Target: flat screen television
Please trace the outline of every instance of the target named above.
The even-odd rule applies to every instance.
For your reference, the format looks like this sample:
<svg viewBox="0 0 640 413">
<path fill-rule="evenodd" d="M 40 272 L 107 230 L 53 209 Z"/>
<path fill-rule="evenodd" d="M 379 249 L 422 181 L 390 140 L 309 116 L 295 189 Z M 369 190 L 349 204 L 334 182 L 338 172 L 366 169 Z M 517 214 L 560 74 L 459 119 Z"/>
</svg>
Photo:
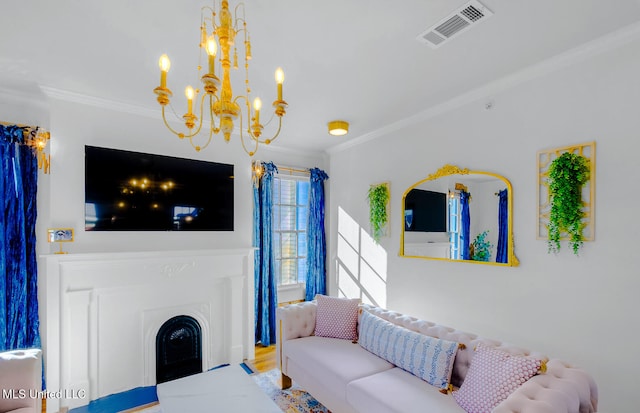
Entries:
<svg viewBox="0 0 640 413">
<path fill-rule="evenodd" d="M 85 230 L 90 231 L 234 231 L 234 165 L 90 146 L 85 146 Z"/>
<path fill-rule="evenodd" d="M 447 194 L 439 192 L 417 189 L 413 188 L 405 197 L 405 231 L 426 232 L 447 232 Z"/>
</svg>

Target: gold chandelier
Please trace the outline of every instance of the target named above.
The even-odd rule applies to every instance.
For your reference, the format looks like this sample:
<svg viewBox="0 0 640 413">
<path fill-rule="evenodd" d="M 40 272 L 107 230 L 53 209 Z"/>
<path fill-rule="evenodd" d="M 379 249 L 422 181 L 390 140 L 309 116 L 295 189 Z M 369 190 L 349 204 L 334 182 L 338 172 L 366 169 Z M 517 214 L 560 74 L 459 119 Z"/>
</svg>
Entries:
<svg viewBox="0 0 640 413">
<path fill-rule="evenodd" d="M 193 102 L 200 91 L 188 85 L 185 90 L 188 105 L 187 113 L 182 116 L 187 129 L 186 133 L 176 131 L 169 124 L 165 115 L 165 108 L 173 94 L 167 87 L 167 73 L 170 67 L 170 61 L 166 53 L 161 56 L 159 62 L 161 73 L 160 86 L 153 90 L 162 109 L 162 117 L 167 128 L 181 139 L 187 138 L 196 151 L 206 148 L 210 143 L 214 134 L 222 132 L 224 139 L 228 142 L 234 129 L 234 120 L 240 116 L 240 139 L 245 152 L 252 156 L 256 153 L 259 144 L 269 144 L 277 138 L 281 130 L 283 116 L 286 112 L 287 104 L 282 97 L 282 86 L 284 79 L 284 74 L 281 68 L 277 69 L 275 75 L 277 86 L 277 99 L 273 102 L 274 112 L 278 119 L 277 130 L 271 138 L 261 138 L 263 126 L 260 122 L 261 99 L 256 97 L 253 103 L 253 114 L 251 109 L 249 79 L 248 75 L 251 56 L 251 45 L 244 14 L 244 3 L 237 4 L 232 15 L 229 9 L 228 0 L 222 0 L 218 14 L 215 7 L 202 7 L 200 49 L 205 51 L 208 57 L 208 71 L 201 76 L 204 92 L 200 100 L 199 117 L 194 114 Z M 245 94 L 234 96 L 232 91 L 230 69 L 238 69 L 238 53 L 235 44 L 235 36 L 241 33 L 244 37 Z M 209 119 L 209 136 L 203 145 L 196 145 L 192 139 L 202 131 L 205 114 Z M 222 81 L 215 75 L 216 61 L 218 49 L 222 50 L 219 60 L 222 70 Z M 244 131 L 243 113 L 240 106 L 240 100 L 246 105 L 246 131 Z M 211 24 L 211 31 L 207 32 L 207 24 Z M 205 17 L 207 13 L 211 13 L 211 17 Z M 216 15 L 220 19 L 216 23 Z M 233 57 L 230 55 L 233 47 Z M 202 68 L 198 66 L 199 73 Z"/>
</svg>

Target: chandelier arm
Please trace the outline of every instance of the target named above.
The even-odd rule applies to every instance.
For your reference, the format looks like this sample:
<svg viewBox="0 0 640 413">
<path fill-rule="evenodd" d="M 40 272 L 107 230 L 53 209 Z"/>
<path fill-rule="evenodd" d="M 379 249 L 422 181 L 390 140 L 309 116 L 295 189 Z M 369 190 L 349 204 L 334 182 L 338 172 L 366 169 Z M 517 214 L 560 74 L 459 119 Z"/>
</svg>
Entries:
<svg viewBox="0 0 640 413">
<path fill-rule="evenodd" d="M 189 137 L 193 136 L 198 133 L 197 132 L 193 134 L 185 134 L 181 132 L 179 132 L 170 127 L 165 117 L 164 107 L 163 105 L 162 111 L 163 119 L 167 128 L 181 139 L 185 137 Z M 176 112 L 172 104 L 170 102 L 169 105 L 171 107 L 171 111 L 175 117 L 177 121 L 183 121 L 184 119 L 179 116 Z M 198 129 L 199 131 L 201 126 L 201 124 Z"/>
<path fill-rule="evenodd" d="M 193 141 L 193 136 L 190 136 L 189 139 L 191 145 L 197 152 L 208 147 L 212 140 L 213 132 L 214 131 L 210 130 L 209 136 L 206 142 L 202 145 L 195 145 Z"/>
<path fill-rule="evenodd" d="M 202 126 L 204 122 L 204 100 L 207 94 L 203 94 L 200 105 L 200 120 L 198 128 L 196 132 L 188 136 L 191 146 L 198 152 L 201 150 L 206 148 L 210 143 L 212 139 L 211 131 L 208 139 L 205 144 L 201 146 L 195 145 L 193 141 L 193 137 L 199 134 L 201 130 Z"/>
<path fill-rule="evenodd" d="M 173 133 L 179 137 L 182 135 L 183 136 L 185 135 L 173 129 L 168 122 L 165 115 L 165 107 L 163 104 L 162 109 L 162 116 L 165 126 Z"/>
<path fill-rule="evenodd" d="M 200 125 L 197 132 L 189 137 L 189 142 L 194 149 L 199 152 L 207 147 L 211 142 L 214 133 L 218 133 L 220 129 L 216 129 L 215 126 L 214 117 L 211 111 L 213 99 L 211 94 L 207 93 L 202 95 L 202 99 L 200 101 Z M 211 124 L 209 128 L 209 137 L 206 142 L 202 145 L 195 145 L 193 142 L 193 137 L 199 133 L 201 129 L 204 122 L 204 100 L 207 95 L 209 95 L 209 119 L 211 120 Z"/>
<path fill-rule="evenodd" d="M 242 21 L 244 25 L 245 26 L 246 26 L 245 13 L 244 3 L 238 3 L 234 9 L 234 14 L 235 20 L 234 24 L 237 28 L 238 26 L 238 21 Z M 239 13 L 237 12 L 242 5 L 242 17 L 238 17 Z M 238 32 L 241 30 L 235 30 Z"/>
<path fill-rule="evenodd" d="M 261 139 L 257 137 L 252 133 L 250 123 L 248 125 L 247 132 L 251 138 L 256 144 L 256 151 L 259 144 L 269 144 L 274 141 L 279 135 L 281 131 L 282 123 L 282 117 L 278 115 L 278 128 L 274 135 L 270 138 Z M 249 118 L 251 118 L 251 114 L 249 100 L 246 96 L 239 95 L 234 99 L 234 103 L 243 98 L 247 104 L 248 110 Z M 242 136 L 243 131 L 242 112 L 240 112 L 240 127 L 241 139 L 244 145 L 243 134 Z M 271 122 L 276 113 L 274 113 L 267 124 Z"/>
<path fill-rule="evenodd" d="M 193 137 L 200 133 L 203 123 L 203 119 L 204 101 L 205 95 L 203 95 L 201 100 L 200 107 L 200 115 L 198 127 L 195 132 L 192 133 L 186 136 L 187 137 L 191 140 L 192 138 Z"/>
<path fill-rule="evenodd" d="M 239 95 L 232 101 L 237 104 L 239 100 L 244 100 L 246 104 L 247 109 L 248 119 L 247 132 L 253 140 L 257 140 L 251 131 L 251 115 L 252 117 L 251 109 L 251 105 L 248 93 L 246 96 L 242 95 Z M 240 127 L 241 135 L 242 137 L 243 123 L 242 111 L 240 111 Z"/>
<path fill-rule="evenodd" d="M 270 117 L 268 121 L 264 123 L 264 126 L 266 126 L 270 125 L 274 118 L 275 117 L 276 117 L 275 111 L 273 112 L 272 112 Z"/>
<path fill-rule="evenodd" d="M 249 127 L 247 131 L 251 140 L 254 142 L 254 146 L 253 151 L 248 150 L 246 145 L 244 136 L 243 131 L 243 121 L 242 110 L 239 114 L 240 122 L 240 138 L 241 144 L 244 150 L 249 156 L 253 156 L 257 152 L 258 148 L 258 141 L 253 135 Z M 234 101 L 241 97 L 247 99 L 243 96 L 238 96 Z"/>
<path fill-rule="evenodd" d="M 254 145 L 253 151 L 249 151 L 244 141 L 245 141 L 244 137 L 243 136 L 242 129 L 240 135 L 241 139 L 241 143 L 244 150 L 248 155 L 252 156 L 257 152 L 258 148 L 258 140 L 253 137 L 250 133 L 251 139 L 253 141 Z"/>
<path fill-rule="evenodd" d="M 247 107 L 249 118 L 251 117 L 251 107 L 249 95 L 247 93 L 246 97 L 245 95 L 239 95 L 234 98 L 233 102 L 237 105 L 239 100 L 244 100 Z"/>
<path fill-rule="evenodd" d="M 172 103 L 170 102 L 168 106 L 171 108 L 171 112 L 175 118 L 176 121 L 182 121 L 182 119 L 180 115 L 178 115 L 174 108 Z"/>
<path fill-rule="evenodd" d="M 266 144 L 268 145 L 269 144 L 276 140 L 280 133 L 282 125 L 282 117 L 279 117 L 278 129 L 277 130 L 273 137 L 269 138 L 270 139 L 265 138 L 264 140 L 256 139 L 257 143 Z"/>
<path fill-rule="evenodd" d="M 202 125 L 202 121 L 200 121 L 200 124 L 196 132 L 194 133 L 189 134 L 185 134 L 181 132 L 179 132 L 171 127 L 166 118 L 165 113 L 165 106 L 162 106 L 162 117 L 165 125 L 170 131 L 181 139 L 185 138 L 191 138 L 199 133 L 200 130 Z"/>
<path fill-rule="evenodd" d="M 218 133 L 219 131 L 219 129 L 218 128 L 216 132 L 213 128 L 210 128 L 209 137 L 206 143 L 202 148 L 206 148 L 211 143 L 213 135 Z"/>
<path fill-rule="evenodd" d="M 207 21 L 211 24 L 213 29 L 215 29 L 216 25 L 215 24 L 215 8 L 210 6 L 202 6 L 201 9 L 201 23 L 206 23 Z M 211 13 L 211 17 L 206 17 L 205 12 L 207 12 Z"/>
</svg>

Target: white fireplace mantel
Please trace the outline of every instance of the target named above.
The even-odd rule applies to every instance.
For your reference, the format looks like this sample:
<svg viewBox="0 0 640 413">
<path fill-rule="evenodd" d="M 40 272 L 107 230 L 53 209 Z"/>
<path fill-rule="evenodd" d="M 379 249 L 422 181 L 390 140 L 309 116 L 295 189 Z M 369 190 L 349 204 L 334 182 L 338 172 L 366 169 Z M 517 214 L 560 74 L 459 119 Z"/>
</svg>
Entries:
<svg viewBox="0 0 640 413">
<path fill-rule="evenodd" d="M 47 391 L 73 395 L 84 394 L 84 398 L 51 399 L 47 401 L 47 412 L 57 412 L 62 406 L 72 408 L 88 404 L 90 400 L 139 387 L 155 385 L 155 340 L 158 330 L 165 321 L 177 315 L 188 315 L 196 319 L 202 328 L 203 370 L 225 363 L 235 363 L 254 358 L 254 315 L 253 248 L 234 249 L 45 255 L 41 257 L 40 293 L 41 321 Z"/>
</svg>

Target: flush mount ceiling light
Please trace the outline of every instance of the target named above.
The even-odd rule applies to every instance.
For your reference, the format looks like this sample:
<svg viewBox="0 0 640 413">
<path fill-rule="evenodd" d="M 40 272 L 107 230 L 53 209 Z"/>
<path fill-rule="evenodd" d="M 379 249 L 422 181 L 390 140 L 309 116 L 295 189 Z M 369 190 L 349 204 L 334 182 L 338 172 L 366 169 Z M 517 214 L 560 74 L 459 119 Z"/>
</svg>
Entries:
<svg viewBox="0 0 640 413">
<path fill-rule="evenodd" d="M 286 112 L 287 104 L 282 97 L 282 86 L 284 79 L 284 74 L 281 68 L 276 69 L 277 99 L 273 102 L 274 114 L 277 118 L 277 129 L 272 137 L 265 139 L 261 137 L 263 126 L 260 122 L 260 112 L 263 102 L 257 97 L 253 102 L 253 112 L 251 108 L 249 80 L 248 75 L 251 56 L 251 45 L 244 13 L 244 4 L 240 3 L 231 11 L 227 0 L 222 0 L 219 9 L 207 7 L 202 8 L 200 50 L 208 55 L 208 71 L 201 76 L 204 92 L 198 103 L 197 96 L 199 91 L 188 85 L 185 91 L 188 107 L 187 113 L 182 117 L 188 132 L 178 132 L 169 125 L 165 116 L 165 107 L 169 104 L 172 93 L 167 86 L 167 73 L 170 67 L 170 61 L 167 55 L 162 55 L 159 62 L 161 73 L 160 87 L 153 89 L 162 108 L 162 115 L 165 125 L 181 139 L 188 138 L 195 150 L 199 151 L 209 145 L 212 139 L 212 135 L 222 133 L 224 140 L 228 142 L 234 129 L 234 121 L 239 117 L 240 123 L 239 128 L 240 140 L 245 151 L 252 157 L 260 144 L 268 144 L 278 137 L 282 124 L 282 118 Z M 231 85 L 231 69 L 238 69 L 238 54 L 236 43 L 244 47 L 245 93 L 234 96 Z M 209 133 L 203 145 L 196 145 L 192 139 L 202 131 Z M 220 63 L 222 74 L 222 81 L 216 75 L 216 62 Z M 241 104 L 246 107 L 246 114 L 243 114 Z M 204 117 L 211 119 L 203 124 Z M 236 34 L 241 38 L 235 41 Z M 203 69 L 198 65 L 198 71 Z"/>
<path fill-rule="evenodd" d="M 349 126 L 348 122 L 339 120 L 335 120 L 335 121 L 328 122 L 328 133 L 334 136 L 339 136 L 346 135 L 348 132 L 348 128 Z"/>
</svg>

